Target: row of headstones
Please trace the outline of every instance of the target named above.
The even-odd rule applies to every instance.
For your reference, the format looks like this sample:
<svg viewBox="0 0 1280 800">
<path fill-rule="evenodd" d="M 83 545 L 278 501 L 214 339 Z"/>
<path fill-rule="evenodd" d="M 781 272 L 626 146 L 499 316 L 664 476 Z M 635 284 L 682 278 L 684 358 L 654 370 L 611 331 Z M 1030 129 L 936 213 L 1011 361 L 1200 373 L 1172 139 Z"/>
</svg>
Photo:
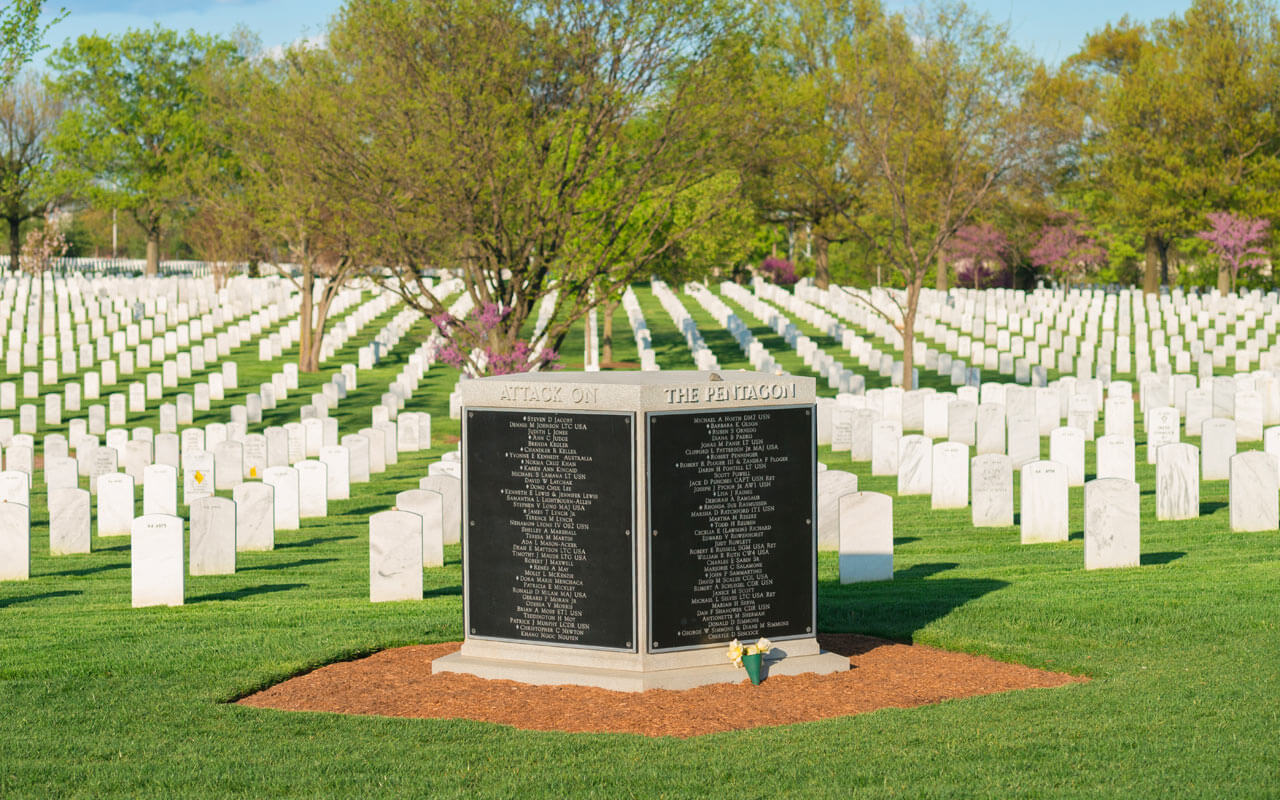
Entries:
<svg viewBox="0 0 1280 800">
<path fill-rule="evenodd" d="M 987 328 L 983 320 L 966 319 L 960 331 L 949 329 L 934 316 L 954 322 L 955 309 L 945 303 L 923 303 L 917 319 L 917 330 L 963 358 L 972 357 L 986 369 L 998 369 L 1004 374 L 1016 374 L 1019 381 L 1043 384 L 1045 372 L 1031 366 L 1041 359 L 1038 354 L 1023 359 L 1023 339 L 993 325 Z M 1073 318 L 1065 340 L 1060 330 L 1066 321 L 1061 319 L 1053 329 L 1045 322 L 1026 324 L 1034 328 L 1036 345 L 1046 345 L 1059 356 L 1056 367 L 1070 373 L 1073 359 L 1080 356 L 1080 377 L 1093 375 L 1094 345 L 1099 349 L 1097 375 L 1108 380 L 1112 372 L 1109 351 L 1118 349 L 1116 371 L 1129 372 L 1136 368 L 1130 361 L 1129 320 L 1122 316 L 1121 337 L 1115 337 L 1114 332 L 1105 329 L 1098 340 L 1096 318 L 1085 332 L 1083 345 L 1075 340 L 1081 334 L 1079 320 Z M 855 324 L 863 326 L 901 347 L 901 338 L 895 329 L 867 307 L 873 305 L 892 314 L 897 309 L 884 290 L 865 291 L 836 288 L 826 292 L 801 285 L 796 292 Z M 1150 357 L 1154 351 L 1158 371 L 1167 372 L 1174 368 L 1188 371 L 1192 357 L 1200 361 L 1201 370 L 1211 372 L 1214 365 L 1225 366 L 1235 344 L 1233 335 L 1228 337 L 1221 348 L 1216 346 L 1216 332 L 1206 334 L 1207 347 L 1194 341 L 1189 352 L 1181 352 L 1183 341 L 1175 339 L 1165 348 L 1162 332 L 1156 331 L 1151 340 L 1155 350 L 1148 350 L 1145 331 L 1140 325 L 1136 339 L 1137 371 L 1140 375 L 1151 370 Z M 1246 370 L 1253 361 L 1277 363 L 1277 347 L 1261 355 L 1261 349 L 1275 331 L 1279 311 L 1268 316 L 1265 332 L 1260 332 L 1237 357 L 1237 368 Z M 930 361 L 930 352 L 918 337 L 913 355 L 917 361 Z M 1007 320 L 1013 332 L 1022 329 L 1022 319 L 1013 316 Z M 973 341 L 964 333 L 972 331 L 982 342 Z M 985 344 L 996 348 L 990 351 L 976 349 Z M 1252 319 L 1238 325 L 1251 327 Z M 1245 336 L 1246 327 L 1241 327 L 1238 333 Z M 1218 329 L 1225 329 L 1225 321 L 1221 321 Z M 1192 325 L 1187 333 L 1195 334 Z M 1010 352 L 997 355 L 1002 349 Z"/>
<path fill-rule="evenodd" d="M 98 340 L 99 361 L 109 357 L 112 345 L 118 354 L 127 346 L 134 347 L 167 327 L 178 326 L 175 336 L 201 338 L 206 324 L 209 330 L 223 325 L 223 310 L 231 311 L 233 316 L 241 316 L 265 305 L 276 306 L 287 302 L 289 290 L 280 280 L 266 279 L 257 281 L 254 290 L 237 292 L 229 288 L 215 294 L 210 283 L 205 283 L 209 293 L 200 295 L 194 303 L 168 303 L 168 296 L 138 298 L 137 288 L 156 290 L 164 284 L 153 279 L 119 279 L 97 286 L 96 291 L 105 295 L 100 306 L 98 298 L 59 293 L 56 302 L 51 296 L 31 295 L 28 302 L 13 303 L 6 290 L 5 300 L 0 300 L 0 330 L 9 321 L 7 371 L 16 373 L 14 357 L 20 351 L 22 366 L 35 367 L 40 358 L 35 344 L 42 341 L 44 359 L 57 359 L 60 343 L 63 350 L 86 346 Z M 189 326 L 194 316 L 202 325 Z M 27 342 L 22 341 L 25 322 Z M 30 320 L 26 319 L 28 310 L 32 311 Z"/>
<path fill-rule="evenodd" d="M 179 394 L 176 405 L 164 403 L 161 407 L 161 429 L 168 431 L 176 430 L 178 424 L 189 424 L 193 410 L 208 410 L 210 401 L 224 399 L 224 388 L 236 388 L 235 363 L 223 364 L 222 372 L 211 375 L 208 382 L 195 385 L 195 395 Z M 249 393 L 244 406 L 232 408 L 233 418 L 238 409 L 250 422 L 260 422 L 262 408 L 274 408 L 277 393 L 281 397 L 287 396 L 287 387 L 297 387 L 297 364 L 287 364 L 281 374 L 274 375 L 270 384 L 263 384 L 260 393 Z M 184 354 L 179 354 L 179 362 L 165 362 L 165 376 L 150 374 L 145 391 L 140 383 L 130 386 L 130 412 L 145 412 L 147 398 L 162 396 L 162 381 L 168 380 L 170 385 L 177 386 L 177 373 Z M 313 396 L 313 404 L 328 407 L 336 406 L 339 396 L 344 395 L 348 384 L 354 389 L 355 365 L 344 365 L 343 374 L 324 386 L 321 394 Z M 111 424 L 123 424 L 126 418 L 123 395 L 111 395 Z M 107 421 L 101 406 L 90 407 L 90 432 L 100 433 Z M 46 397 L 46 421 L 50 424 L 59 424 L 60 416 L 56 394 Z M 23 407 L 21 418 L 22 430 L 34 430 L 34 408 Z M 371 311 L 379 311 L 389 303 L 386 298 L 376 298 L 364 307 L 375 306 Z M 66 390 L 69 396 L 75 395 L 73 405 L 78 407 L 78 386 L 72 383 Z M 5 387 L 0 384 L 0 407 L 6 406 Z M 346 295 L 350 299 L 359 298 L 357 292 Z M 88 394 L 96 395 L 95 387 L 91 386 Z M 344 307 L 342 303 L 335 303 L 336 310 Z"/>
<path fill-rule="evenodd" d="M 244 308 L 215 309 L 194 320 L 178 323 L 175 330 L 165 330 L 167 323 L 164 318 L 147 318 L 110 331 L 96 319 L 90 324 L 81 324 L 78 336 L 59 339 L 52 336 L 44 338 L 43 384 L 52 385 L 59 377 L 57 356 L 61 353 L 62 374 L 71 375 L 100 362 L 100 370 L 86 374 L 90 394 L 96 393 L 97 384 L 112 386 L 120 376 L 130 375 L 137 369 L 150 369 L 153 364 L 165 364 L 167 356 L 172 356 L 173 369 L 190 373 L 192 361 L 201 362 L 224 356 L 250 338 L 261 335 L 266 326 L 286 315 L 296 312 L 300 304 L 296 296 L 289 297 L 284 303 L 263 307 L 273 292 L 265 291 Z M 25 392 L 30 398 L 33 386 L 38 391 L 40 375 L 28 372 L 24 377 Z M 91 331 L 100 329 L 104 331 L 96 336 L 96 349 L 87 339 Z M 10 351 L 10 372 L 15 372 L 14 352 Z M 340 307 L 349 302 L 349 296 L 334 301 Z M 185 354 L 183 365 L 177 362 L 180 353 Z M 225 325 L 225 330 L 214 332 Z"/>
<path fill-rule="evenodd" d="M 1014 524 L 1013 462 L 1006 456 L 990 454 L 968 459 L 966 447 L 952 443 L 939 443 L 931 448 L 913 442 L 903 456 L 908 466 L 900 478 L 898 495 L 930 494 L 932 509 L 970 507 L 973 527 L 1007 527 Z M 1229 523 L 1231 530 L 1240 532 L 1274 530 L 1280 525 L 1277 502 L 1280 489 L 1280 456 L 1258 450 L 1233 455 L 1228 461 Z M 1069 466 L 1053 458 L 1031 462 L 1020 467 L 1020 526 L 1023 543 L 1067 540 L 1069 488 L 1072 484 Z M 1162 446 L 1157 459 L 1156 496 L 1156 520 L 1161 521 L 1196 519 L 1199 515 L 1199 450 L 1188 443 Z M 819 474 L 818 532 L 820 549 L 840 548 L 840 498 L 859 489 L 856 474 L 826 469 Z M 1138 486 L 1131 478 L 1100 471 L 1096 480 L 1075 485 L 1089 486 L 1100 481 L 1118 481 Z"/>
<path fill-rule="evenodd" d="M 716 370 L 720 367 L 714 354 L 706 344 L 694 320 L 680 301 L 678 297 L 664 281 L 653 279 L 651 283 L 651 290 L 685 340 L 690 350 L 697 370 Z"/>
<path fill-rule="evenodd" d="M 237 484 L 231 500 L 211 495 L 188 480 L 183 499 L 191 514 L 190 575 L 234 573 L 236 551 L 273 550 L 275 531 L 299 529 L 301 519 L 327 516 L 325 487 L 329 485 L 325 463 L 305 461 L 295 467 L 269 467 L 262 481 Z M 142 517 L 135 517 L 135 494 L 133 477 L 118 473 L 102 476 L 99 483 L 97 518 L 99 536 L 123 536 L 138 531 L 139 521 L 159 515 L 179 519 L 175 469 L 166 465 L 154 465 L 146 469 Z M 457 544 L 460 534 L 461 485 L 456 476 L 438 471 L 421 480 L 419 489 L 397 494 L 396 508 L 416 512 L 422 520 L 417 548 L 422 557 L 416 568 L 443 565 L 443 544 Z M 0 529 L 0 580 L 27 580 L 30 574 L 30 518 L 24 476 L 0 472 L 0 512 L 9 523 Z M 51 556 L 91 552 L 90 493 L 72 486 L 48 490 Z M 182 570 L 174 574 L 172 558 L 158 563 L 144 556 L 140 561 L 135 541 L 134 566 L 135 606 L 171 601 L 175 595 L 181 603 Z M 393 574 L 389 566 L 371 560 L 371 586 Z M 138 587 L 167 587 L 162 590 L 145 589 L 151 600 L 139 603 Z M 180 565 L 182 530 L 176 530 Z M 170 600 L 154 601 L 157 593 Z M 374 546 L 370 556 L 384 551 Z"/>
<path fill-rule="evenodd" d="M 834 512 L 837 520 L 839 577 L 842 584 L 893 579 L 893 498 L 883 493 L 854 491 L 837 496 Z M 1140 493 L 1138 483 L 1118 478 L 1100 478 L 1085 484 L 1084 545 L 1085 570 L 1139 566 L 1141 549 L 1139 503 Z M 1065 492 L 1059 497 L 1054 493 L 1028 499 L 1024 489 L 1023 515 L 1034 518 L 1030 526 L 1024 523 L 1021 540 L 1023 544 L 1069 540 L 1065 517 Z M 1062 525 L 1053 515 L 1061 499 Z"/>
<path fill-rule="evenodd" d="M 622 305 L 632 331 L 639 358 L 642 371 L 655 371 L 659 369 L 649 330 L 637 297 L 630 286 L 623 294 Z"/>
</svg>

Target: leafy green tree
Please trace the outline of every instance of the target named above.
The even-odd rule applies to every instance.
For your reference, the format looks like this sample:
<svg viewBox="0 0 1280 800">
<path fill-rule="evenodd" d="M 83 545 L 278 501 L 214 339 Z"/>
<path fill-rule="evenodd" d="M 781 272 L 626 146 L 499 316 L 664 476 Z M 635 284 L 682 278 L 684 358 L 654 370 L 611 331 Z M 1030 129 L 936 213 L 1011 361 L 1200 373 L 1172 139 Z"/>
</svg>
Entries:
<svg viewBox="0 0 1280 800">
<path fill-rule="evenodd" d="M 0 86 L 6 86 L 16 79 L 23 66 L 30 62 L 31 58 L 44 47 L 43 40 L 50 27 L 65 18 L 67 12 L 63 8 L 43 26 L 38 22 L 45 0 L 8 0 L 0 10 Z"/>
<path fill-rule="evenodd" d="M 330 34 L 330 47 L 354 88 L 343 110 L 361 133 L 348 153 L 337 143 L 316 154 L 341 181 L 349 212 L 363 221 L 378 279 L 433 316 L 446 310 L 421 278 L 424 267 L 447 267 L 461 275 L 477 309 L 499 306 L 502 320 L 473 345 L 497 354 L 510 352 L 542 297 L 556 291 L 555 315 L 546 332 L 549 345 L 555 349 L 578 319 L 692 247 L 694 238 L 718 225 L 739 205 L 738 193 L 695 193 L 723 178 L 744 128 L 755 38 L 752 6 L 726 0 L 634 0 L 624 3 L 565 0 L 514 3 L 507 0 L 357 0 L 346 7 Z"/>
<path fill-rule="evenodd" d="M 10 270 L 18 270 L 22 243 L 21 228 L 25 221 L 45 216 L 59 197 L 52 187 L 52 158 L 49 148 L 49 140 L 63 110 L 63 105 L 47 91 L 39 80 L 33 77 L 26 77 L 0 88 L 0 217 L 8 223 L 9 233 Z"/>
<path fill-rule="evenodd" d="M 57 74 L 52 85 L 68 104 L 51 144 L 66 169 L 60 172 L 62 185 L 93 205 L 129 212 L 146 234 L 148 275 L 158 272 L 160 239 L 165 227 L 187 212 L 189 194 L 185 171 L 207 145 L 207 131 L 201 123 L 200 111 L 204 98 L 195 77 L 205 64 L 233 57 L 234 45 L 220 38 L 157 28 L 130 31 L 118 36 L 86 35 L 66 44 L 49 59 Z"/>
<path fill-rule="evenodd" d="M 350 185 L 370 178 L 363 165 L 368 143 L 346 112 L 362 88 L 349 83 L 330 50 L 297 46 L 277 58 L 226 59 L 203 75 L 202 90 L 209 99 L 203 120 L 209 132 L 208 147 L 190 170 L 202 209 L 195 228 L 209 253 L 222 252 L 221 260 L 228 262 L 262 256 L 301 292 L 299 366 L 302 371 L 317 372 L 330 305 L 367 264 L 368 239 L 375 234 L 365 214 L 377 211 L 351 203 Z"/>
<path fill-rule="evenodd" d="M 837 45 L 838 83 L 831 99 L 847 131 L 849 145 L 842 154 L 841 168 L 855 175 L 862 188 L 853 204 L 843 212 L 850 227 L 899 277 L 905 290 L 894 315 L 877 308 L 901 333 L 904 355 L 904 384 L 911 389 L 914 335 L 919 297 L 927 274 L 945 254 L 951 238 L 997 198 L 1000 188 L 1052 164 L 1070 128 L 1058 106 L 1059 94 L 1045 89 L 1054 82 L 1041 66 L 1009 43 L 1007 31 L 961 6 L 942 6 L 910 19 L 903 14 L 883 15 L 869 22 L 858 35 Z"/>
<path fill-rule="evenodd" d="M 842 216 L 860 191 L 859 175 L 846 167 L 845 159 L 852 142 L 840 105 L 832 101 L 841 85 L 839 53 L 844 45 L 881 14 L 877 3 L 870 0 L 791 0 L 781 5 L 777 25 L 761 55 L 763 66 L 757 74 L 754 146 L 745 153 L 754 195 L 766 221 L 791 226 L 806 225 L 812 243 L 814 278 L 819 288 L 826 288 L 831 280 L 829 245 L 849 240 L 849 233 Z"/>
<path fill-rule="evenodd" d="M 1082 151 L 1073 188 L 1074 203 L 1100 226 L 1135 233 L 1145 250 L 1144 291 L 1153 292 L 1169 280 L 1169 268 L 1179 241 L 1194 235 L 1208 211 L 1225 209 L 1251 216 L 1271 216 L 1280 211 L 1280 201 L 1272 188 L 1280 177 L 1280 120 L 1274 110 L 1280 106 L 1280 22 L 1271 4 L 1262 0 L 1196 0 L 1184 15 L 1157 21 L 1148 29 L 1125 19 L 1092 35 L 1069 63 L 1092 83 L 1094 93 L 1088 108 L 1090 135 Z M 1224 273 L 1219 282 L 1230 283 Z"/>
</svg>

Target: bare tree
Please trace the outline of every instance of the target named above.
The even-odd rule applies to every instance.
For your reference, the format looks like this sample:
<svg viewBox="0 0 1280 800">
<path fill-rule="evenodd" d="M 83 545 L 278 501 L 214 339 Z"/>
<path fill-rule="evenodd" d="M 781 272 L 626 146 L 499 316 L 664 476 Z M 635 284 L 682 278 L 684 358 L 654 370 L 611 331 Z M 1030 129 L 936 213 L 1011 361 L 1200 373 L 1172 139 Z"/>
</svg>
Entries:
<svg viewBox="0 0 1280 800">
<path fill-rule="evenodd" d="M 22 245 L 21 226 L 26 220 L 45 216 L 56 202 L 56 195 L 48 184 L 52 159 L 47 142 L 63 110 L 63 103 L 45 89 L 41 80 L 28 74 L 0 90 L 0 211 L 0 215 L 8 222 L 9 236 L 10 270 L 18 270 Z"/>
</svg>

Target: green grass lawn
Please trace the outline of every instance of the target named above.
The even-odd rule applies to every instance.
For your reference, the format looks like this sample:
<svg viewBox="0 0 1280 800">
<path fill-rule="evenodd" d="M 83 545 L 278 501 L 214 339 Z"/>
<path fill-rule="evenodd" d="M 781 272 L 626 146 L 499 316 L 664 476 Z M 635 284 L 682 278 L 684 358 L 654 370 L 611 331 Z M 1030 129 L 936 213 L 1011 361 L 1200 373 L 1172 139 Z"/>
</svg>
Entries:
<svg viewBox="0 0 1280 800">
<path fill-rule="evenodd" d="M 416 481 L 459 433 L 446 408 L 458 373 L 436 365 L 408 407 L 433 413 L 433 452 L 409 455 L 345 501 L 329 503 L 330 517 L 276 536 L 276 551 L 241 554 L 235 576 L 187 577 L 185 607 L 131 609 L 128 540 L 95 538 L 91 555 L 49 557 L 43 483 L 33 486 L 32 579 L 0 585 L 0 798 L 241 796 L 756 797 L 776 796 L 1255 797 L 1280 795 L 1280 533 L 1232 534 L 1227 531 L 1226 482 L 1203 483 L 1200 521 L 1155 523 L 1152 470 L 1140 445 L 1137 456 L 1143 491 L 1143 567 L 1085 573 L 1080 537 L 1082 489 L 1072 489 L 1072 542 L 1021 546 L 1016 528 L 974 530 L 967 510 L 931 512 L 927 498 L 895 499 L 896 576 L 893 582 L 840 586 L 834 554 L 820 556 L 819 618 L 822 631 L 867 633 L 1091 676 L 1092 682 L 1057 689 L 1014 692 L 805 724 L 677 740 L 635 736 L 539 733 L 468 721 L 375 718 L 253 709 L 226 702 L 313 667 L 389 647 L 462 639 L 460 550 L 446 548 L 446 567 L 426 570 L 423 601 L 369 604 L 367 518 Z M 360 371 L 360 388 L 337 409 L 344 434 L 368 424 L 368 411 L 430 328 L 423 320 L 375 370 Z M 693 368 L 683 340 L 646 287 L 637 291 L 663 368 Z M 727 369 L 737 346 L 721 339 L 695 301 L 680 296 Z M 270 372 L 250 342 L 242 351 L 238 397 Z M 895 483 L 822 448 L 822 461 L 858 472 L 864 489 L 892 492 Z M 335 370 L 394 315 L 395 309 L 367 326 L 326 366 Z M 293 419 L 314 388 L 298 389 L 272 418 Z M 631 340 L 624 314 L 614 324 L 618 340 Z M 328 378 L 303 375 L 305 388 Z"/>
</svg>

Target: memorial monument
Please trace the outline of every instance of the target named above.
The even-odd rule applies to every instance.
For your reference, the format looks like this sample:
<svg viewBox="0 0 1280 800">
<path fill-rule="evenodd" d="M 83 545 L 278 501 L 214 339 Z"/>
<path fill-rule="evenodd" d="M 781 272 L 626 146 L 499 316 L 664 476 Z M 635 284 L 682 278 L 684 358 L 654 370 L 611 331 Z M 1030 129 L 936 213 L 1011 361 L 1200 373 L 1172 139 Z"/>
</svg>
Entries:
<svg viewBox="0 0 1280 800">
<path fill-rule="evenodd" d="M 460 652 L 434 661 L 432 669 L 543 684 L 580 684 L 627 691 L 741 681 L 746 676 L 725 657 L 729 640 L 768 637 L 775 645 L 767 663 L 769 675 L 847 670 L 847 658 L 821 652 L 816 641 L 815 380 L 744 372 L 531 373 L 463 381 L 463 559 L 466 638 Z"/>
</svg>

